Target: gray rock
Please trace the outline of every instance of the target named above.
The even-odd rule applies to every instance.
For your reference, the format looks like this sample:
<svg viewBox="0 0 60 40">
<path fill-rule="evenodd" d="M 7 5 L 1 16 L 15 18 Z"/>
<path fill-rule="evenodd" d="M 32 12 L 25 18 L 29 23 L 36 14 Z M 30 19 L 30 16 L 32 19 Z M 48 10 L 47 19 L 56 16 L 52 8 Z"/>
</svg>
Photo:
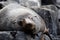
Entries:
<svg viewBox="0 0 60 40">
<path fill-rule="evenodd" d="M 13 38 L 10 34 L 9 32 L 4 31 L 0 31 L 0 40 L 12 40 Z"/>
</svg>

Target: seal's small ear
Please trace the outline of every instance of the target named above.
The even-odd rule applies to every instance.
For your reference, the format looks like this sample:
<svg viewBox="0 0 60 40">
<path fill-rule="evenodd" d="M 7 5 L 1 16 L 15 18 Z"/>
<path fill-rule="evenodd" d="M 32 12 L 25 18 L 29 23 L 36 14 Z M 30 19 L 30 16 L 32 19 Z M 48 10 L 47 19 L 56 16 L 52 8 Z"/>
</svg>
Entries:
<svg viewBox="0 0 60 40">
<path fill-rule="evenodd" d="M 17 23 L 21 26 L 25 26 L 26 22 L 25 23 L 25 19 L 22 20 Z"/>
</svg>

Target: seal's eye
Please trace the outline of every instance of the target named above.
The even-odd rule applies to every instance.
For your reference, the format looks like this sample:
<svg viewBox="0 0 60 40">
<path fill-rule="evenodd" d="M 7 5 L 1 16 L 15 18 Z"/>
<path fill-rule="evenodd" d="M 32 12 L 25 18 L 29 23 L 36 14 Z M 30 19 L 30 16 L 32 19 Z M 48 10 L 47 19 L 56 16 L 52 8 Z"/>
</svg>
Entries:
<svg viewBox="0 0 60 40">
<path fill-rule="evenodd" d="M 17 23 L 21 26 L 23 26 L 23 22 L 21 21 L 20 21 Z"/>
<path fill-rule="evenodd" d="M 19 21 L 18 22 L 19 25 L 23 27 L 24 27 L 26 23 L 24 18 L 23 20 Z"/>
</svg>

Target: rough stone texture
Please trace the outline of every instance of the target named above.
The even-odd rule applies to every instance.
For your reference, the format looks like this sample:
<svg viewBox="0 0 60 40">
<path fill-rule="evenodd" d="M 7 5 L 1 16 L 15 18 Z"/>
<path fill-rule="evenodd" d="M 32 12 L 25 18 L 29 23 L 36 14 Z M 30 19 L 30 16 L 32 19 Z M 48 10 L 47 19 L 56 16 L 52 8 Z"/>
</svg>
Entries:
<svg viewBox="0 0 60 40">
<path fill-rule="evenodd" d="M 60 10 L 58 10 L 58 35 L 60 35 L 60 31 L 59 33 L 60 29 Z"/>
<path fill-rule="evenodd" d="M 21 5 L 29 8 L 40 7 L 41 5 L 41 0 L 9 0 L 6 2 L 13 3 L 11 2 L 16 2 Z"/>
<path fill-rule="evenodd" d="M 13 37 L 11 36 L 9 32 L 3 31 L 1 32 L 0 30 L 0 40 L 12 40 Z"/>
<path fill-rule="evenodd" d="M 42 33 L 38 33 L 39 36 L 36 36 L 35 39 L 31 38 L 28 37 L 31 37 L 27 35 L 23 32 L 19 31 L 0 31 L 0 40 L 40 40 L 41 34 Z M 45 40 L 49 39 L 47 40 L 51 39 L 46 35 L 44 35 Z M 14 38 L 11 33 L 12 32 L 17 32 Z"/>
</svg>

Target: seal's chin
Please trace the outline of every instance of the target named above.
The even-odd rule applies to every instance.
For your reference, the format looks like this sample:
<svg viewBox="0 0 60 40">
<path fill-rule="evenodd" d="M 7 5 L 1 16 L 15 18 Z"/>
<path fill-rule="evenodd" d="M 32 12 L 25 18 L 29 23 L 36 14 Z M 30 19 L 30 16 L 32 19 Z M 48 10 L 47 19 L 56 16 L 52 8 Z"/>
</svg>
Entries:
<svg viewBox="0 0 60 40">
<path fill-rule="evenodd" d="M 35 25 L 29 23 L 25 25 L 24 29 L 24 33 L 31 36 L 32 38 L 36 38 L 35 37 L 36 34 L 33 33 L 37 30 L 35 30 Z"/>
</svg>

